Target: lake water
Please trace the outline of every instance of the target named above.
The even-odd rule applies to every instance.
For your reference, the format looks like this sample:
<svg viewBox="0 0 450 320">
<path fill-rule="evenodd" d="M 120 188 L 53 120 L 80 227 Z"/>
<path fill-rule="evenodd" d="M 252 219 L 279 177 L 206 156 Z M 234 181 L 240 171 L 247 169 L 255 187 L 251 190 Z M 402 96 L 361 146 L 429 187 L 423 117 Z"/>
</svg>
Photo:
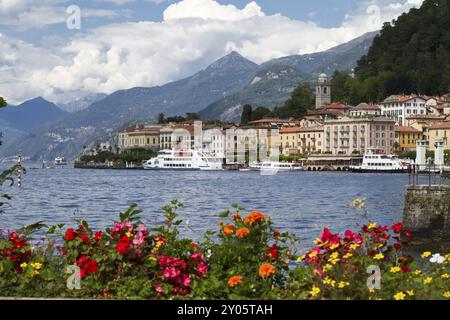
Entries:
<svg viewBox="0 0 450 320">
<path fill-rule="evenodd" d="M 219 213 L 231 208 L 233 202 L 249 210 L 258 210 L 271 216 L 277 228 L 294 233 L 302 239 L 301 246 L 306 247 L 310 246 L 312 239 L 316 238 L 325 226 L 334 231 L 343 231 L 365 222 L 370 219 L 387 225 L 402 219 L 404 188 L 408 181 L 408 174 L 356 174 L 344 172 L 287 172 L 265 177 L 257 172 L 190 172 L 123 170 L 88 170 L 68 168 L 51 170 L 37 169 L 29 169 L 23 180 L 22 188 L 2 188 L 15 198 L 4 214 L 0 216 L 0 226 L 13 228 L 38 221 L 43 221 L 49 224 L 64 223 L 73 224 L 74 219 L 84 219 L 89 221 L 91 226 L 96 229 L 108 226 L 118 217 L 118 213 L 126 209 L 131 203 L 136 203 L 143 212 L 143 220 L 153 226 L 162 223 L 162 207 L 174 199 L 180 200 L 186 206 L 178 212 L 192 230 L 183 226 L 183 233 L 198 240 L 206 229 L 216 229 Z M 359 210 L 350 207 L 354 198 L 366 196 L 366 210 Z"/>
</svg>

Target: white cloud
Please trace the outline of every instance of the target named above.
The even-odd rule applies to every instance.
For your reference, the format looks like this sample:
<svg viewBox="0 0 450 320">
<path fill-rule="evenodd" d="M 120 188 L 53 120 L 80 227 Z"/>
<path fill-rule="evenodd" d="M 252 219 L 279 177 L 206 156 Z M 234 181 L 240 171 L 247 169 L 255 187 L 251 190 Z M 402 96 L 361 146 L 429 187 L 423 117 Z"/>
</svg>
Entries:
<svg viewBox="0 0 450 320">
<path fill-rule="evenodd" d="M 388 6 L 393 2 L 384 0 L 366 2 L 347 16 L 339 28 L 323 28 L 311 22 L 294 20 L 278 14 L 267 16 L 255 2 L 251 2 L 241 9 L 231 5 L 222 5 L 212 0 L 183 0 L 168 6 L 164 13 L 164 20 L 160 22 L 147 21 L 111 24 L 77 34 L 74 38 L 62 43 L 60 38 L 49 38 L 45 41 L 55 46 L 51 51 L 6 37 L 0 37 L 0 70 L 3 80 L 0 84 L 0 93 L 13 102 L 40 95 L 54 101 L 64 101 L 88 93 L 110 93 L 116 90 L 140 86 L 151 86 L 158 85 L 187 76 L 206 66 L 216 59 L 233 50 L 258 63 L 282 56 L 321 51 L 350 40 L 364 33 L 381 27 L 383 21 L 389 21 L 419 2 L 411 0 L 396 0 L 401 6 Z M 367 10 L 375 4 L 380 10 Z"/>
</svg>

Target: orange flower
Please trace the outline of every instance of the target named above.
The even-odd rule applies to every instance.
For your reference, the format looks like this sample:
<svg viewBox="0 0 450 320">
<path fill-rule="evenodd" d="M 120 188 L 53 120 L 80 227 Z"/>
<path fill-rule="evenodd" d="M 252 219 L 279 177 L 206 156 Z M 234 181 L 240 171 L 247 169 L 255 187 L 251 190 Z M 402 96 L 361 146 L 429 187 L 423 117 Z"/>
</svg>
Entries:
<svg viewBox="0 0 450 320">
<path fill-rule="evenodd" d="M 243 220 L 242 219 L 242 218 L 240 214 L 234 214 L 232 217 L 233 221 Z"/>
<path fill-rule="evenodd" d="M 234 276 L 233 276 L 228 280 L 228 284 L 230 287 L 234 287 L 238 285 L 239 284 L 241 284 L 243 280 L 241 276 L 237 275 Z"/>
<path fill-rule="evenodd" d="M 244 220 L 245 223 L 250 225 L 254 225 L 265 221 L 265 217 L 263 213 L 256 211 L 254 211 L 249 214 L 251 215 L 246 216 Z"/>
<path fill-rule="evenodd" d="M 236 236 L 239 238 L 244 238 L 250 231 L 249 229 L 244 227 L 245 228 L 241 228 L 236 231 Z"/>
<path fill-rule="evenodd" d="M 271 276 L 275 273 L 275 268 L 272 264 L 268 263 L 263 263 L 259 268 L 259 275 L 263 278 L 267 278 Z"/>
<path fill-rule="evenodd" d="M 281 234 L 278 230 L 277 230 L 273 232 L 273 235 L 276 240 L 278 240 L 280 238 Z"/>
<path fill-rule="evenodd" d="M 233 233 L 235 229 L 236 228 L 232 225 L 225 225 L 223 229 L 223 234 L 227 236 L 233 234 Z"/>
</svg>

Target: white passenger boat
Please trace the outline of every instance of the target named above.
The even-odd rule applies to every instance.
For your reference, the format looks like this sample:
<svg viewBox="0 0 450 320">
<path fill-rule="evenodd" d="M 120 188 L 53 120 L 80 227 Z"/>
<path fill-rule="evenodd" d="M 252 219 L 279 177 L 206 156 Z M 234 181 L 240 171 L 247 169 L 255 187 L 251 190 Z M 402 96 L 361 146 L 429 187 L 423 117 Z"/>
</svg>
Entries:
<svg viewBox="0 0 450 320">
<path fill-rule="evenodd" d="M 400 159 L 395 155 L 389 155 L 385 153 L 383 149 L 373 148 L 368 148 L 364 156 L 362 164 L 358 166 L 349 166 L 350 171 L 355 172 L 376 172 L 401 173 L 405 173 L 409 171 L 411 163 L 407 160 Z"/>
<path fill-rule="evenodd" d="M 304 170 L 304 168 L 301 164 L 295 163 L 281 162 L 269 161 L 265 161 L 261 163 L 252 163 L 248 166 L 251 170 L 260 171 L 300 171 Z"/>
<path fill-rule="evenodd" d="M 194 150 L 162 150 L 158 152 L 157 157 L 151 159 L 143 162 L 143 168 L 147 170 L 222 170 L 222 159 L 216 157 L 206 152 Z"/>
<path fill-rule="evenodd" d="M 62 166 L 67 165 L 67 162 L 65 158 L 63 157 L 56 157 L 54 160 L 54 165 L 57 166 Z"/>
</svg>

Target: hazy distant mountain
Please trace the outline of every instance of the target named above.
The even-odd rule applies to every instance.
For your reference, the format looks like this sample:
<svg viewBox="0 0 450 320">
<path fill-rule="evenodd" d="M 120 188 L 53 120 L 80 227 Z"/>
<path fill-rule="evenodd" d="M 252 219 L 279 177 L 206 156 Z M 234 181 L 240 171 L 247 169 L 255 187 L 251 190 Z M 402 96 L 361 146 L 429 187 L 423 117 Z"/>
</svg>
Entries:
<svg viewBox="0 0 450 320">
<path fill-rule="evenodd" d="M 276 106 L 282 105 L 287 99 L 290 93 L 300 82 L 307 81 L 314 82 L 319 73 L 326 72 L 330 77 L 335 70 L 343 71 L 347 70 L 350 71 L 356 64 L 360 57 L 366 54 L 377 32 L 371 32 L 352 40 L 349 42 L 330 49 L 326 51 L 312 54 L 287 56 L 269 61 L 260 65 L 258 73 L 253 78 L 249 84 L 242 90 L 213 103 L 199 113 L 203 119 L 220 119 L 230 121 L 238 121 L 244 104 L 250 104 L 254 106 L 262 106 L 272 109 Z"/>
<path fill-rule="evenodd" d="M 273 65 L 258 72 L 247 85 L 247 86 L 240 91 L 211 104 L 205 109 L 200 112 L 200 116 L 204 119 L 220 119 L 230 121 L 239 121 L 243 106 L 248 103 L 254 106 L 262 106 L 270 108 L 281 105 L 288 97 L 298 84 L 310 78 L 310 75 L 289 66 L 281 65 Z"/>
<path fill-rule="evenodd" d="M 107 95 L 107 94 L 100 93 L 98 94 L 91 94 L 81 98 L 65 103 L 59 103 L 58 106 L 63 110 L 69 112 L 74 112 L 82 110 L 86 108 L 92 104 L 103 99 L 108 96 Z"/>
<path fill-rule="evenodd" d="M 9 123 L 11 127 L 23 131 L 28 131 L 34 128 L 39 127 L 47 123 L 50 123 L 62 118 L 66 113 L 59 108 L 54 104 L 40 97 L 27 101 L 17 106 L 10 106 L 0 109 L 0 119 Z"/>
<path fill-rule="evenodd" d="M 375 37 L 379 33 L 378 32 L 373 32 L 367 33 L 346 43 L 337 46 L 325 51 L 311 54 L 298 55 L 294 55 L 271 60 L 261 65 L 261 68 L 266 68 L 273 65 L 288 65 L 301 71 L 310 74 L 314 77 L 320 73 L 324 72 L 330 75 L 336 70 L 343 71 L 350 70 L 356 66 L 358 60 L 367 53 Z"/>
<path fill-rule="evenodd" d="M 0 146 L 0 148 L 3 148 L 13 141 L 21 136 L 26 132 L 24 131 L 19 129 L 14 126 L 13 124 L 6 121 L 2 119 L 0 119 L 0 131 L 2 134 L 2 146 Z"/>
<path fill-rule="evenodd" d="M 58 155 L 63 155 L 69 158 L 77 156 L 84 146 L 93 141 L 96 137 L 104 135 L 115 130 L 130 121 L 155 117 L 161 112 L 167 115 L 185 114 L 187 112 L 198 112 L 213 102 L 218 100 L 241 89 L 250 81 L 259 66 L 235 52 L 233 52 L 218 60 L 205 69 L 190 77 L 161 86 L 149 88 L 136 88 L 118 91 L 95 103 L 83 110 L 69 114 L 63 119 L 53 124 L 46 125 L 35 130 L 6 148 L 0 148 L 0 156 L 7 156 L 14 155 L 19 152 L 34 159 L 51 159 Z"/>
</svg>

